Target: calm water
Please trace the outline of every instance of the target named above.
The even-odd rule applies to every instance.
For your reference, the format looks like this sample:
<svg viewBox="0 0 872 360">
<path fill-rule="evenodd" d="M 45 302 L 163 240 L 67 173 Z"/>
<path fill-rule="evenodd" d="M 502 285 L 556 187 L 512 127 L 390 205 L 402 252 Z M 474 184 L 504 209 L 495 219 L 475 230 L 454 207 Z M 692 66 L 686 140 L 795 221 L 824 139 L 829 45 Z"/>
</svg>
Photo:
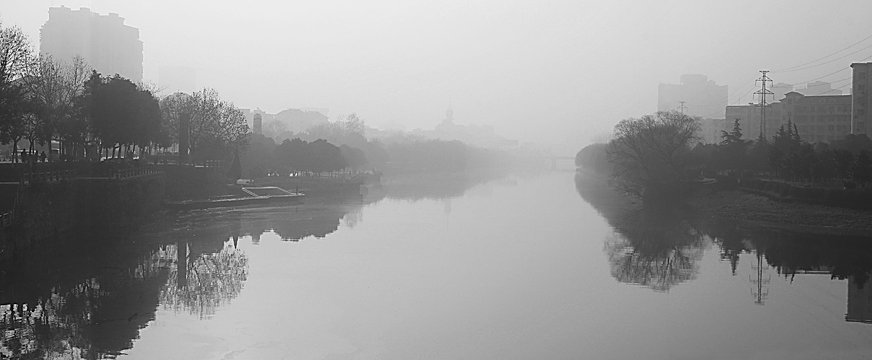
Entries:
<svg viewBox="0 0 872 360">
<path fill-rule="evenodd" d="M 133 232 L 62 238 L 54 246 L 42 246 L 3 267 L 0 280 L 1 355 L 64 358 L 119 354 L 121 359 L 797 359 L 872 359 L 872 284 L 866 283 L 872 263 L 872 241 L 779 233 L 698 218 L 680 208 L 628 210 L 620 200 L 601 191 L 598 182 L 566 171 L 535 176 L 510 177 L 486 183 L 466 178 L 429 180 L 423 188 L 389 180 L 363 198 L 316 202 L 304 206 L 205 211 L 167 215 L 165 220 Z"/>
</svg>

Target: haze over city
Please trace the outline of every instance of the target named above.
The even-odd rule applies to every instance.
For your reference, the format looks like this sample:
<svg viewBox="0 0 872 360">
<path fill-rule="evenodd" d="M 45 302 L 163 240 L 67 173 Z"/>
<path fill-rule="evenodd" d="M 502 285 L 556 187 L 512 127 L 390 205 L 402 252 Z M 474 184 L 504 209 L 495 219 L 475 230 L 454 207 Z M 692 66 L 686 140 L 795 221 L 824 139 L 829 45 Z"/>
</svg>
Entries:
<svg viewBox="0 0 872 360">
<path fill-rule="evenodd" d="M 872 352 L 872 50 L 872 1 L 629 1 L 406 1 L 0 0 L 0 359 L 664 359 L 869 359 Z"/>
<path fill-rule="evenodd" d="M 658 83 L 677 83 L 681 74 L 700 73 L 722 85 L 729 85 L 731 104 L 752 101 L 750 92 L 740 99 L 738 90 L 751 86 L 760 69 L 775 70 L 799 65 L 838 51 L 864 38 L 872 26 L 865 18 L 872 5 L 867 1 L 849 1 L 837 6 L 815 1 L 679 1 L 640 3 L 635 1 L 563 2 L 446 1 L 437 3 L 318 1 L 275 4 L 271 1 L 80 1 L 43 0 L 37 1 L 4 1 L 0 15 L 5 26 L 19 25 L 37 45 L 40 26 L 47 20 L 49 6 L 88 7 L 99 14 L 118 13 L 128 25 L 139 28 L 144 47 L 144 80 L 157 83 L 159 66 L 177 65 L 197 68 L 197 87 L 212 87 L 239 106 L 277 112 L 290 107 L 329 107 L 332 116 L 355 112 L 374 127 L 393 122 L 412 128 L 431 128 L 442 118 L 450 100 L 458 123 L 492 124 L 500 135 L 524 141 L 586 143 L 597 133 L 609 133 L 616 120 L 656 111 Z M 845 68 L 821 81 L 849 78 L 848 63 L 872 56 L 872 48 L 839 61 L 801 71 L 770 74 L 776 82 L 799 83 Z"/>
</svg>

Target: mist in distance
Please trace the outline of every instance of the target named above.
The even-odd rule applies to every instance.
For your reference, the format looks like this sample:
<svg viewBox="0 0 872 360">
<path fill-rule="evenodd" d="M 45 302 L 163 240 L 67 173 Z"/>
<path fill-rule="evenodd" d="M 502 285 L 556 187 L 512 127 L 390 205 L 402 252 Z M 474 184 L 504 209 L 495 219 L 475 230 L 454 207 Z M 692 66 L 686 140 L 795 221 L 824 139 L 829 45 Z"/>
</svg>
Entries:
<svg viewBox="0 0 872 360">
<path fill-rule="evenodd" d="M 552 145 L 564 156 L 610 131 L 618 120 L 657 111 L 657 91 L 659 83 L 678 83 L 681 74 L 703 74 L 720 85 L 728 85 L 730 103 L 753 102 L 750 92 L 743 97 L 740 90 L 751 85 L 761 69 L 769 69 L 774 82 L 801 84 L 809 80 L 835 81 L 850 76 L 849 64 L 869 56 L 868 50 L 831 63 L 802 70 L 779 73 L 775 71 L 809 62 L 848 47 L 872 33 L 866 14 L 872 10 L 872 2 L 844 1 L 837 5 L 811 1 L 680 1 L 641 3 L 634 1 L 566 1 L 545 3 L 513 1 L 452 1 L 420 3 L 381 1 L 314 1 L 277 4 L 271 1 L 131 1 L 109 0 L 76 1 L 46 0 L 19 2 L 6 0 L 0 13 L 4 26 L 19 25 L 38 47 L 40 26 L 47 20 L 49 6 L 86 7 L 99 14 L 118 13 L 128 25 L 138 28 L 143 45 L 144 80 L 158 84 L 160 69 L 194 69 L 197 88 L 210 87 L 240 107 L 276 113 L 288 108 L 329 108 L 331 120 L 342 114 L 357 113 L 369 126 L 380 128 L 433 129 L 443 118 L 450 103 L 457 124 L 491 125 L 503 137 Z"/>
</svg>

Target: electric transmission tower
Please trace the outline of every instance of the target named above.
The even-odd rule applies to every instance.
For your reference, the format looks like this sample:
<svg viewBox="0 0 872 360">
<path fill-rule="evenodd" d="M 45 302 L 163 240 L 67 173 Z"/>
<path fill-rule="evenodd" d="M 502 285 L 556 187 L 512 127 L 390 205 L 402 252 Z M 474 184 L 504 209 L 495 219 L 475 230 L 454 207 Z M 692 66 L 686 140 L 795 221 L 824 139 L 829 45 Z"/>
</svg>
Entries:
<svg viewBox="0 0 872 360">
<path fill-rule="evenodd" d="M 757 260 L 756 266 L 752 264 L 752 269 L 755 270 L 756 278 L 752 278 L 749 274 L 749 280 L 754 286 L 751 291 L 751 293 L 754 299 L 754 303 L 762 306 L 768 296 L 768 285 L 771 280 L 771 275 L 768 274 L 768 267 L 763 261 L 763 255 L 758 248 L 756 251 L 755 249 Z M 764 278 L 764 274 L 769 275 Z"/>
<path fill-rule="evenodd" d="M 686 101 L 679 101 L 680 104 L 679 107 L 678 107 L 681 113 L 684 114 L 684 112 L 687 108 L 687 106 L 685 106 Z"/>
<path fill-rule="evenodd" d="M 765 127 L 765 111 L 767 104 L 766 99 L 767 95 L 773 95 L 773 93 L 767 89 L 767 82 L 771 83 L 773 81 L 767 76 L 768 70 L 759 70 L 762 75 L 760 78 L 756 79 L 755 84 L 760 81 L 761 85 L 761 89 L 753 93 L 760 96 L 759 104 L 761 111 L 760 134 L 759 133 L 760 138 L 765 138 L 766 134 Z"/>
</svg>

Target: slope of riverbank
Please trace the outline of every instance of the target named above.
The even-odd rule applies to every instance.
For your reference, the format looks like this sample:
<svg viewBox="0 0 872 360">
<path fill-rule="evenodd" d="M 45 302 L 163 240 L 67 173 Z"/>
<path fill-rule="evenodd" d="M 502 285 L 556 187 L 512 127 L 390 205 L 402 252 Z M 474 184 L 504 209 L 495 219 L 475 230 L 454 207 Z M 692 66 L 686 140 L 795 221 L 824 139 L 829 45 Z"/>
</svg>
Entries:
<svg viewBox="0 0 872 360">
<path fill-rule="evenodd" d="M 754 228 L 766 228 L 776 230 L 826 235 L 860 236 L 865 237 L 872 236 L 872 211 L 845 208 L 774 199 L 761 195 L 743 191 L 731 186 L 700 185 L 693 191 L 689 191 L 683 200 L 689 211 L 692 218 L 703 221 L 707 219 L 727 219 L 739 221 L 743 225 Z M 641 202 L 631 197 L 624 197 L 614 192 L 604 175 L 581 168 L 576 175 L 576 183 L 578 190 L 586 200 L 597 202 L 597 210 L 607 216 L 612 216 L 623 209 L 642 207 Z"/>
<path fill-rule="evenodd" d="M 698 211 L 700 216 L 740 220 L 758 226 L 782 229 L 790 231 L 807 232 L 823 234 L 868 236 L 872 235 L 872 211 L 862 211 L 844 208 L 774 200 L 761 195 L 749 193 L 739 190 L 729 190 L 701 189 L 688 198 L 688 205 Z"/>
</svg>

